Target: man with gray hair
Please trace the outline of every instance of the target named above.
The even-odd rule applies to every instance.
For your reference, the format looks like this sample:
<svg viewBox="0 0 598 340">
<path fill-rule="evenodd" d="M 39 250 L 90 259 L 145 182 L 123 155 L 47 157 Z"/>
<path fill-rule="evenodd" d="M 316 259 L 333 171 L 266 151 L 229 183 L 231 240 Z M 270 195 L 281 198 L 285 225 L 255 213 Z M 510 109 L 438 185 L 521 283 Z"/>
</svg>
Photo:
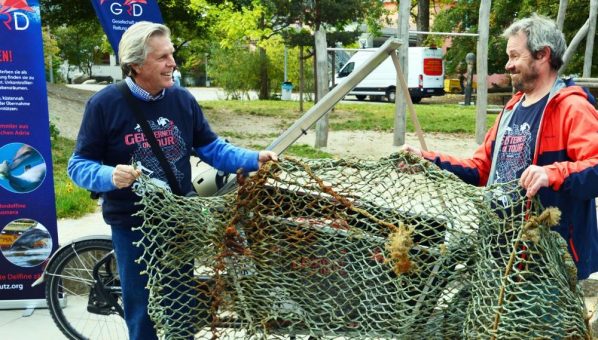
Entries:
<svg viewBox="0 0 598 340">
<path fill-rule="evenodd" d="M 579 86 L 568 86 L 557 76 L 566 47 L 564 36 L 553 21 L 545 17 L 534 14 L 530 17 L 516 21 L 504 31 L 503 37 L 507 39 L 507 49 L 508 61 L 505 67 L 517 92 L 506 105 L 487 134 L 483 143 L 470 159 L 460 159 L 434 151 L 423 151 L 408 145 L 403 146 L 403 150 L 420 156 L 455 174 L 467 183 L 480 186 L 496 183 L 512 183 L 521 187 L 529 198 L 538 195 L 543 207 L 556 206 L 562 213 L 560 223 L 555 229 L 567 242 L 569 251 L 576 264 L 578 278 L 585 279 L 592 273 L 598 271 L 598 234 L 595 201 L 598 192 L 598 112 L 589 102 L 587 94 Z M 510 197 L 506 194 L 498 195 L 506 204 Z"/>
<path fill-rule="evenodd" d="M 142 220 L 134 214 L 141 208 L 137 203 L 141 200 L 130 188 L 141 174 L 141 168 L 148 169 L 152 176 L 164 183 L 168 181 L 173 192 L 183 195 L 192 192 L 190 156 L 193 149 L 202 160 L 220 170 L 233 174 L 239 169 L 249 172 L 254 171 L 264 162 L 277 159 L 277 155 L 270 151 L 253 151 L 233 146 L 217 136 L 211 129 L 197 101 L 185 88 L 173 85 L 172 73 L 177 66 L 173 57 L 174 48 L 170 38 L 170 30 L 164 25 L 141 21 L 131 26 L 123 35 L 119 45 L 120 64 L 127 77 L 124 82 L 108 86 L 90 98 L 86 106 L 74 153 L 69 160 L 68 174 L 77 185 L 101 194 L 103 198 L 102 211 L 104 219 L 111 228 L 122 290 L 125 318 L 131 340 L 144 340 L 157 339 L 156 331 L 149 317 L 147 307 L 148 303 L 147 276 L 141 274 L 146 268 L 136 260 L 144 255 L 144 248 L 133 245 L 142 239 L 142 233 L 134 227 L 142 226 Z M 182 332 L 177 338 L 192 338 L 198 321 L 188 319 L 184 312 L 185 305 L 196 303 L 197 291 L 192 291 L 193 260 L 189 259 L 190 263 L 182 265 L 176 282 L 169 282 L 161 293 L 187 296 L 177 316 L 173 316 L 169 326 Z M 144 129 L 139 125 L 146 125 L 153 133 L 166 160 L 161 162 L 148 142 Z M 149 248 L 147 252 L 157 251 Z M 141 118 L 135 118 L 140 113 Z"/>
</svg>

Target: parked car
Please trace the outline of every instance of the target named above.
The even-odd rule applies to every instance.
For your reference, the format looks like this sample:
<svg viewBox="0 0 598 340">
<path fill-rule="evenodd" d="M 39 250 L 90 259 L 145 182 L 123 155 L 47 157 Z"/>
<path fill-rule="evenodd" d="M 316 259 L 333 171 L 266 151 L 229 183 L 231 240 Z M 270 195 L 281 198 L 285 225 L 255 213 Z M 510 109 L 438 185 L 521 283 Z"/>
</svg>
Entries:
<svg viewBox="0 0 598 340">
<path fill-rule="evenodd" d="M 452 79 L 445 79 L 444 82 L 444 91 L 447 93 L 457 94 L 461 94 L 464 93 L 464 89 L 461 86 L 459 79 L 454 79 L 450 78 Z M 474 93 L 477 88 L 477 82 L 473 81 L 472 86 Z"/>
<path fill-rule="evenodd" d="M 438 48 L 428 47 L 408 47 L 408 66 L 409 70 L 407 82 L 412 102 L 417 103 L 423 98 L 444 95 L 444 67 L 442 51 Z M 372 99 L 386 98 L 389 102 L 395 102 L 396 84 L 396 70 L 390 56 L 375 69 L 348 94 L 353 95 L 359 100 L 364 100 L 368 96 Z M 339 71 L 335 78 L 335 85 L 340 83 L 355 70 L 363 65 L 376 49 L 363 49 L 354 54 L 349 60 Z"/>
</svg>

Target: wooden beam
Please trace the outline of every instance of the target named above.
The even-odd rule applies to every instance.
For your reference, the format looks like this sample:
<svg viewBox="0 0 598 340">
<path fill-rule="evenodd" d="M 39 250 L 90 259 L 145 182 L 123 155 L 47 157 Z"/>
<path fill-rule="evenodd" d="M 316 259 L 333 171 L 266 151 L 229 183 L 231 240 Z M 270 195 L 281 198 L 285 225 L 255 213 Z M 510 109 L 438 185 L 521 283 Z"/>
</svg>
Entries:
<svg viewBox="0 0 598 340">
<path fill-rule="evenodd" d="M 556 22 L 559 29 L 559 30 L 563 31 L 564 22 L 567 8 L 568 6 L 568 0 L 560 0 L 559 7 L 559 9 Z"/>
<path fill-rule="evenodd" d="M 487 107 L 488 89 L 487 83 L 488 69 L 488 51 L 489 29 L 489 18 L 490 14 L 491 0 L 482 0 L 479 9 L 479 21 L 478 25 L 479 29 L 479 36 L 477 46 L 477 79 L 476 112 L 476 141 L 479 145 L 483 142 L 486 132 Z"/>
<path fill-rule="evenodd" d="M 589 27 L 588 32 L 586 38 L 586 48 L 584 57 L 583 76 L 584 78 L 591 77 L 591 70 L 592 64 L 594 43 L 596 32 L 596 22 L 598 11 L 598 0 L 590 0 L 590 8 L 588 22 L 589 20 Z"/>
<path fill-rule="evenodd" d="M 559 73 L 563 72 L 571 58 L 577 49 L 580 43 L 586 36 L 589 29 L 590 24 L 588 19 L 575 35 L 569 44 L 567 49 L 563 57 L 563 64 L 559 70 Z"/>
<path fill-rule="evenodd" d="M 329 85 L 328 76 L 328 67 L 327 52 L 326 33 L 324 27 L 320 25 L 320 28 L 315 33 L 316 65 L 317 69 L 317 93 L 318 103 L 328 92 Z M 327 147 L 327 143 L 329 126 L 329 114 L 327 113 L 316 123 L 316 131 L 315 148 Z"/>
<path fill-rule="evenodd" d="M 410 6 L 410 1 L 400 1 L 399 6 L 398 29 L 398 39 L 404 42 L 398 49 L 398 55 L 399 63 L 403 72 L 404 78 L 408 80 L 408 53 Z M 400 87 L 400 82 L 397 78 L 395 104 L 394 132 L 393 137 L 393 146 L 399 146 L 405 144 L 406 126 L 406 115 L 407 99 L 403 96 L 398 94 L 398 90 Z"/>
</svg>

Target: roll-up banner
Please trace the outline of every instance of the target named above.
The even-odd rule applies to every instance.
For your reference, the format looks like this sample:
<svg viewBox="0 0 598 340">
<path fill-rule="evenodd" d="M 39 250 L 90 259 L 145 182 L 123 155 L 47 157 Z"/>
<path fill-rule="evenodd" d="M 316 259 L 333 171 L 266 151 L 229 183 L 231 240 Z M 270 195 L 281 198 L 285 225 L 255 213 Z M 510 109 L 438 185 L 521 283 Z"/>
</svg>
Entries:
<svg viewBox="0 0 598 340">
<path fill-rule="evenodd" d="M 162 17 L 156 0 L 91 0 L 94 8 L 105 33 L 118 59 L 118 46 L 121 38 L 125 30 L 136 22 L 143 21 L 148 21 L 156 23 L 163 23 Z"/>
<path fill-rule="evenodd" d="M 57 229 L 50 140 L 49 120 L 39 0 L 5 0 L 0 2 L 0 254 L 0 308 L 30 308 L 45 305 L 43 286 L 31 287 L 32 283 L 41 275 L 48 259 L 57 246 Z"/>
</svg>

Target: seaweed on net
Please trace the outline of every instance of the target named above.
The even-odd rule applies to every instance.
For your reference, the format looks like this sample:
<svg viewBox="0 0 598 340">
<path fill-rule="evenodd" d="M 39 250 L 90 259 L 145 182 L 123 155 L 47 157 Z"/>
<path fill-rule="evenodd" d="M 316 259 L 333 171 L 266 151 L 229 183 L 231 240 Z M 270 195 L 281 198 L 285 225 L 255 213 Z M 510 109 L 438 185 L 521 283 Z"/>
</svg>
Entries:
<svg viewBox="0 0 598 340">
<path fill-rule="evenodd" d="M 138 188 L 142 193 L 143 239 L 138 243 L 146 251 L 140 261 L 147 263 L 150 295 L 150 314 L 160 332 L 167 339 L 190 338 L 283 338 L 290 334 L 349 339 L 378 338 L 589 338 L 582 295 L 575 279 L 575 267 L 560 236 L 549 228 L 558 222 L 558 211 L 543 209 L 537 201 L 529 201 L 513 183 L 485 188 L 470 186 L 432 164 L 401 153 L 377 160 L 337 159 L 302 160 L 289 158 L 264 166 L 233 193 L 217 197 L 178 197 L 156 186 L 146 177 L 142 177 Z"/>
</svg>

